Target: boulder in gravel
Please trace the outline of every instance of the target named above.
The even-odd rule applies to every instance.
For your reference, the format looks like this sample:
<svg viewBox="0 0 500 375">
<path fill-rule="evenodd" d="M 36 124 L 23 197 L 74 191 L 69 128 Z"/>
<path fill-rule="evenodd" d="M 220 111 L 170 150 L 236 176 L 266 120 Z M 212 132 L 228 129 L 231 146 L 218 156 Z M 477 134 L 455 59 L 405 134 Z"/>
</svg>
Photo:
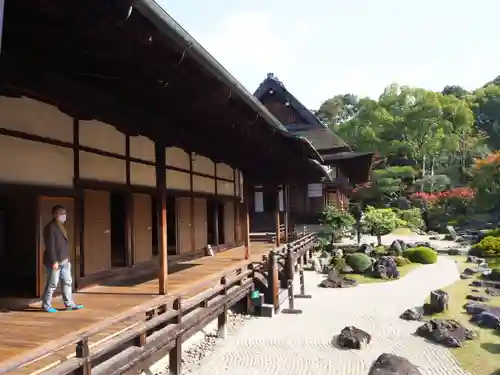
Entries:
<svg viewBox="0 0 500 375">
<path fill-rule="evenodd" d="M 364 331 L 356 327 L 352 326 L 348 326 L 343 329 L 338 337 L 338 344 L 341 348 L 352 349 L 362 349 L 366 347 L 370 343 L 371 339 L 371 335 Z"/>
<path fill-rule="evenodd" d="M 416 331 L 417 335 L 450 348 L 463 346 L 463 341 L 470 340 L 476 337 L 475 332 L 464 327 L 458 322 L 454 320 L 432 319 L 421 326 Z"/>
<path fill-rule="evenodd" d="M 464 274 L 460 274 L 460 278 L 463 279 L 471 279 L 472 277 L 472 275 Z"/>
<path fill-rule="evenodd" d="M 357 286 L 357 281 L 354 279 L 342 276 L 336 269 L 332 269 L 328 274 L 327 278 L 324 279 L 319 285 L 319 287 L 326 288 L 344 288 Z"/>
<path fill-rule="evenodd" d="M 400 316 L 401 319 L 409 321 L 418 321 L 422 320 L 423 316 L 423 314 L 415 309 L 414 308 L 410 308 L 410 309 L 405 310 Z"/>
<path fill-rule="evenodd" d="M 368 375 L 423 375 L 417 367 L 407 359 L 403 357 L 392 354 L 387 353 L 383 353 L 377 358 L 370 368 Z"/>
</svg>

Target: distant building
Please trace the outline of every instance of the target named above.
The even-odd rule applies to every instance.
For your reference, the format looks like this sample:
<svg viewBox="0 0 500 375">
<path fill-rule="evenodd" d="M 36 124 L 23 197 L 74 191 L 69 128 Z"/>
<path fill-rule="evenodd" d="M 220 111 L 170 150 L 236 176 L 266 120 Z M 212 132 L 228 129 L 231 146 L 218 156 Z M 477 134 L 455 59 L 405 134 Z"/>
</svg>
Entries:
<svg viewBox="0 0 500 375">
<path fill-rule="evenodd" d="M 348 195 L 353 186 L 368 181 L 373 154 L 353 152 L 351 148 L 287 90 L 282 82 L 274 74 L 269 73 L 266 78 L 259 86 L 254 95 L 292 134 L 307 139 L 319 153 L 334 182 L 325 183 L 319 180 L 315 183 L 291 184 L 288 189 L 288 198 L 289 219 L 291 224 L 308 224 L 317 223 L 325 204 L 334 204 L 341 208 L 347 208 L 348 202 Z M 269 231 L 274 225 L 275 196 L 274 192 L 262 186 L 254 186 L 253 201 L 250 206 L 251 224 L 251 232 Z"/>
</svg>

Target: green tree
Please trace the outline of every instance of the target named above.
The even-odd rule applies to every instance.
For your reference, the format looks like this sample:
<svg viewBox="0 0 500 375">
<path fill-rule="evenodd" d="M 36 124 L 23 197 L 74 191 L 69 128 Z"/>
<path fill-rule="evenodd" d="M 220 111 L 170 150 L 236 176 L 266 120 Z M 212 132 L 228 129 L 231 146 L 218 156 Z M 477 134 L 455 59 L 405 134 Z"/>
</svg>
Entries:
<svg viewBox="0 0 500 375">
<path fill-rule="evenodd" d="M 478 128 L 484 131 L 488 138 L 488 145 L 493 149 L 500 149 L 500 85 L 494 84 L 492 83 L 475 91 L 469 99 L 472 104 L 475 116 L 475 122 Z"/>
<path fill-rule="evenodd" d="M 355 95 L 349 94 L 342 95 L 337 95 L 332 98 L 327 100 L 321 104 L 320 108 L 316 111 L 316 115 L 330 127 L 333 129 L 338 125 L 353 118 L 358 113 L 358 99 Z"/>
</svg>

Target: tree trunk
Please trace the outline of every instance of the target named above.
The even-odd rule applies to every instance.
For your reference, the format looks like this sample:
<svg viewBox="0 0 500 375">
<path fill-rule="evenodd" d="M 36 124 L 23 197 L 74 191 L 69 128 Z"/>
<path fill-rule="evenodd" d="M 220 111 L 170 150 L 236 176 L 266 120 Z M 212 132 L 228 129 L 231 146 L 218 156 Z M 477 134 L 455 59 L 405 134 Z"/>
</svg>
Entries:
<svg viewBox="0 0 500 375">
<path fill-rule="evenodd" d="M 377 234 L 377 236 L 378 246 L 382 246 L 382 236 L 379 234 Z"/>
</svg>

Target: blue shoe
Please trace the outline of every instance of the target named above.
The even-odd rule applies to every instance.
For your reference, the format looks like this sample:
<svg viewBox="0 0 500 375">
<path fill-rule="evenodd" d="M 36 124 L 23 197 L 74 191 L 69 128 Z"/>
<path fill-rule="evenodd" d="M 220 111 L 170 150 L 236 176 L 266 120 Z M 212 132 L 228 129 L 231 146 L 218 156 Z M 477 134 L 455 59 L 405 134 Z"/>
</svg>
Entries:
<svg viewBox="0 0 500 375">
<path fill-rule="evenodd" d="M 58 310 L 52 307 L 48 307 L 50 308 L 44 308 L 45 311 L 49 313 L 54 313 L 58 311 Z"/>
<path fill-rule="evenodd" d="M 67 306 L 66 309 L 68 311 L 79 310 L 84 308 L 84 306 L 83 305 L 79 305 L 75 304 L 76 305 Z"/>
</svg>

